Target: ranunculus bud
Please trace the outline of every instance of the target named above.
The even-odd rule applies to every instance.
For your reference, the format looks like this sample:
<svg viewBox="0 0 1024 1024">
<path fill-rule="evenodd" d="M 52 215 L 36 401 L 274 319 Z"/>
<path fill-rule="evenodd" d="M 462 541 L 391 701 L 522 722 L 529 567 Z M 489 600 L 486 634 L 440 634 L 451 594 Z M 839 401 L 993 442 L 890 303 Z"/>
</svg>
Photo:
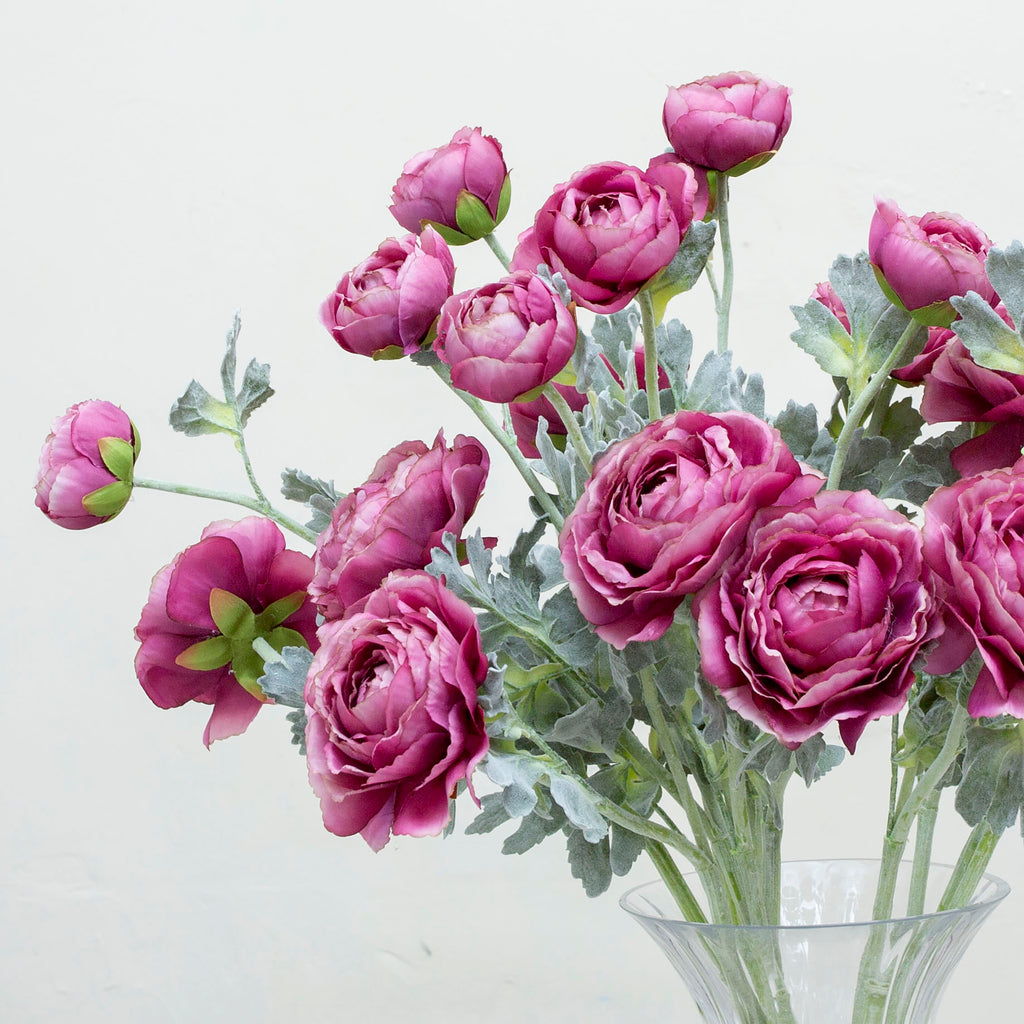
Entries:
<svg viewBox="0 0 1024 1024">
<path fill-rule="evenodd" d="M 340 500 L 333 513 L 331 524 L 317 538 L 315 572 L 308 589 L 326 619 L 339 618 L 361 604 L 391 571 L 398 569 L 422 569 L 430 562 L 432 548 L 439 546 L 446 531 L 459 538 L 483 491 L 489 468 L 488 452 L 476 438 L 458 435 L 451 449 L 447 447 L 441 431 L 430 448 L 420 440 L 399 443 L 379 459 L 369 479 Z"/>
<path fill-rule="evenodd" d="M 391 212 L 399 223 L 410 232 L 418 233 L 426 226 L 432 226 L 451 244 L 465 244 L 489 234 L 504 217 L 510 203 L 510 179 L 498 140 L 482 134 L 481 128 L 464 127 L 455 134 L 449 144 L 420 153 L 407 162 L 393 189 Z"/>
<path fill-rule="evenodd" d="M 533 273 L 518 271 L 494 283 L 453 296 L 442 309 L 434 349 L 443 362 L 450 366 L 453 386 L 484 400 L 498 403 L 515 402 L 554 378 L 568 364 L 576 344 L 576 323 L 572 313 L 543 279 Z"/>
<path fill-rule="evenodd" d="M 489 740 L 477 693 L 490 671 L 476 616 L 471 608 L 426 572 L 394 572 L 369 598 L 364 609 L 323 625 L 318 633 L 321 645 L 310 668 L 305 689 L 307 723 L 306 742 L 310 784 L 320 800 L 325 828 L 338 836 L 360 834 L 373 850 L 380 851 L 393 834 L 423 836 L 440 833 L 450 819 L 450 801 L 463 781 L 469 785 L 473 769 L 488 750 Z"/>
<path fill-rule="evenodd" d="M 829 281 L 817 283 L 810 297 L 811 299 L 816 300 L 826 307 L 839 321 L 848 334 L 851 332 L 851 323 L 844 304 Z"/>
<path fill-rule="evenodd" d="M 649 280 L 665 268 L 675 255 L 689 223 L 679 224 L 674 204 L 663 187 L 650 179 L 637 168 L 613 161 L 587 167 L 564 184 L 559 185 L 535 217 L 533 239 L 527 244 L 521 235 L 522 259 L 532 259 L 536 253 L 546 265 L 563 276 L 576 302 L 588 309 L 607 314 L 623 309 Z M 516 268 L 524 265 L 517 257 Z"/>
<path fill-rule="evenodd" d="M 669 90 L 663 111 L 663 124 L 670 143 L 680 159 L 691 165 L 738 175 L 763 164 L 778 150 L 791 122 L 790 89 L 769 79 L 756 76 L 748 72 L 730 72 L 704 78 Z"/>
<path fill-rule="evenodd" d="M 454 261 L 446 243 L 432 228 L 426 228 L 418 238 L 415 234 L 385 240 L 372 255 L 344 276 L 321 306 L 321 320 L 340 346 L 347 351 L 376 358 L 396 358 L 416 352 L 427 336 L 445 300 L 452 295 L 455 270 Z"/>
<path fill-rule="evenodd" d="M 138 435 L 128 416 L 118 407 L 106 401 L 90 400 L 74 405 L 54 421 L 41 453 L 35 485 L 36 495 L 35 503 L 50 520 L 67 529 L 83 529 L 103 523 L 117 515 L 126 505 L 131 495 L 134 467 L 141 446 Z"/>
<path fill-rule="evenodd" d="M 934 581 L 924 562 L 921 530 L 869 492 L 824 491 L 795 507 L 764 508 L 754 517 L 744 543 L 694 600 L 693 613 L 698 623 L 702 672 L 739 714 L 774 734 L 785 745 L 793 749 L 834 720 L 851 753 L 868 722 L 901 710 L 914 679 L 912 664 L 922 648 L 942 632 Z"/>
<path fill-rule="evenodd" d="M 911 313 L 918 322 L 934 326 L 949 326 L 956 314 L 949 300 L 973 290 L 991 304 L 996 295 L 985 273 L 985 261 L 992 242 L 979 228 L 955 214 L 930 212 L 919 217 L 906 215 L 893 201 L 876 198 L 876 211 L 871 222 L 868 247 L 870 260 L 883 290 L 892 302 Z"/>
<path fill-rule="evenodd" d="M 264 672 L 264 660 L 253 650 L 253 640 L 263 638 L 278 652 L 288 645 L 316 649 L 316 608 L 306 591 L 314 568 L 309 555 L 286 548 L 282 532 L 272 520 L 253 515 L 237 522 L 221 521 L 206 526 L 199 541 L 179 554 L 155 576 L 135 634 L 141 645 L 135 659 L 135 671 L 146 694 L 160 708 L 179 707 L 191 701 L 214 705 L 203 736 L 205 744 L 244 732 L 266 699 L 257 682 Z"/>
</svg>

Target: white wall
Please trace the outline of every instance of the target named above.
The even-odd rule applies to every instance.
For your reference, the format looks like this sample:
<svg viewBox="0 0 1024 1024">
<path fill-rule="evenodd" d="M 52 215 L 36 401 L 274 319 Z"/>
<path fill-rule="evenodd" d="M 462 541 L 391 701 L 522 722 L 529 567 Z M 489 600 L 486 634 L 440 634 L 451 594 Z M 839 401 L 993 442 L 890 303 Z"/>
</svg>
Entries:
<svg viewBox="0 0 1024 1024">
<path fill-rule="evenodd" d="M 476 123 L 501 139 L 515 180 L 512 212 L 499 232 L 509 246 L 556 182 L 597 159 L 642 162 L 665 147 L 659 116 L 666 86 L 727 69 L 750 68 L 793 86 L 794 125 L 776 161 L 736 183 L 731 214 L 738 243 L 734 343 L 745 366 L 766 372 L 770 408 L 779 408 L 793 389 L 825 395 L 815 367 L 789 343 L 789 303 L 802 303 L 836 254 L 864 247 L 875 193 L 890 195 L 908 210 L 953 209 L 978 222 L 999 244 L 1024 234 L 1019 36 L 996 2 L 911 4 L 731 3 L 450 3 L 403 5 L 223 0 L 166 3 L 65 2 L 20 5 L 5 15 L 0 38 L 3 330 L 8 369 L 2 415 L 5 458 L 3 673 L 0 683 L 0 1020 L 16 1022 L 127 1022 L 403 1020 L 612 1022 L 689 1013 L 672 971 L 608 896 L 589 902 L 569 874 L 557 843 L 521 858 L 500 858 L 494 837 L 394 842 L 381 854 L 326 833 L 283 720 L 267 710 L 244 737 L 202 748 L 203 708 L 163 712 L 149 704 L 132 674 L 133 631 L 152 573 L 230 509 L 143 491 L 112 525 L 76 535 L 52 527 L 31 505 L 37 451 L 53 417 L 81 398 L 104 397 L 126 407 L 145 438 L 140 475 L 243 487 L 243 477 L 224 439 L 188 440 L 166 428 L 166 411 L 193 375 L 215 384 L 223 336 L 237 308 L 244 316 L 240 358 L 270 360 L 279 397 L 252 419 L 251 442 L 264 480 L 291 464 L 349 487 L 362 480 L 380 452 L 402 439 L 473 428 L 428 372 L 344 355 L 317 323 L 317 306 L 336 279 L 396 229 L 385 206 L 404 159 Z M 885 726 L 870 730 L 855 760 L 809 793 L 793 791 L 788 855 L 875 855 L 885 794 Z M 942 1020 L 1009 1018 L 1024 931 L 1024 850 L 1009 834 L 992 865 L 1019 890 L 984 931 L 951 987 Z M 509 539 L 520 521 L 521 484 L 497 458 L 479 524 Z M 463 288 L 497 273 L 489 252 L 457 251 Z M 709 341 L 703 291 L 678 310 Z M 938 836 L 937 857 L 952 859 L 963 832 L 952 823 Z"/>
</svg>

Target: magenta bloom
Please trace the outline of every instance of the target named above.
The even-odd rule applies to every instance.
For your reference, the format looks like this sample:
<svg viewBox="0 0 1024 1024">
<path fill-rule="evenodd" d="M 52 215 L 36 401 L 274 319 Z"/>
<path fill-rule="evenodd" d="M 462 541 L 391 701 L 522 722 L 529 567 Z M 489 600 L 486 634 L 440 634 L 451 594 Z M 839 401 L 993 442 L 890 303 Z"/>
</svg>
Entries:
<svg viewBox="0 0 1024 1024">
<path fill-rule="evenodd" d="M 944 674 L 957 670 L 977 648 L 983 663 L 968 700 L 968 711 L 977 718 L 1007 714 L 1024 719 L 1024 545 L 1024 461 L 1018 461 L 1013 467 L 984 473 L 936 490 L 925 506 L 924 543 L 925 558 L 941 580 L 946 613 L 946 631 L 927 664 L 928 671 Z"/>
<path fill-rule="evenodd" d="M 429 225 L 435 228 L 452 244 L 466 243 L 491 232 L 504 217 L 509 204 L 509 177 L 500 145 L 494 138 L 482 134 L 481 129 L 465 127 L 456 132 L 449 144 L 420 153 L 407 162 L 392 192 L 391 214 L 407 230 L 417 234 Z"/>
<path fill-rule="evenodd" d="M 689 223 L 680 224 L 665 188 L 648 179 L 638 168 L 612 162 L 589 166 L 558 187 L 535 217 L 532 241 L 527 246 L 520 235 L 523 254 L 516 257 L 516 268 L 536 269 L 528 265 L 535 252 L 547 266 L 563 275 L 577 303 L 595 312 L 610 313 L 624 308 L 647 282 L 667 266 L 676 253 Z"/>
<path fill-rule="evenodd" d="M 518 235 L 517 244 L 510 261 L 510 272 L 523 271 L 535 273 L 540 265 L 545 265 L 545 260 L 537 244 L 534 227 L 532 225 Z"/>
<path fill-rule="evenodd" d="M 669 90 L 663 111 L 663 124 L 670 143 L 681 160 L 696 167 L 739 173 L 768 160 L 780 146 L 791 123 L 790 89 L 769 79 L 756 76 L 748 72 L 730 72 L 701 79 Z"/>
<path fill-rule="evenodd" d="M 455 269 L 451 254 L 443 238 L 428 227 L 419 237 L 413 234 L 385 240 L 372 255 L 343 277 L 334 291 L 321 305 L 321 320 L 340 346 L 348 352 L 371 356 L 412 354 L 418 350 L 438 316 L 442 305 L 452 293 Z"/>
<path fill-rule="evenodd" d="M 791 750 L 836 720 L 844 743 L 851 753 L 868 722 L 901 710 L 914 679 L 912 664 L 923 647 L 942 630 L 933 581 L 924 561 L 921 532 L 869 492 L 824 491 L 796 508 L 766 509 L 754 517 L 746 543 L 694 600 L 693 611 L 698 623 L 702 672 L 739 714 L 770 732 Z"/>
<path fill-rule="evenodd" d="M 487 451 L 477 439 L 458 434 L 452 447 L 446 448 L 442 431 L 429 449 L 422 441 L 407 441 L 397 445 L 379 459 L 369 479 L 340 500 L 333 513 L 331 525 L 318 536 L 314 572 L 308 591 L 328 620 L 343 616 L 364 600 L 393 569 L 422 569 L 431 561 L 431 549 L 440 546 L 444 532 L 460 536 L 482 493 L 490 465 Z"/>
<path fill-rule="evenodd" d="M 325 827 L 338 836 L 360 833 L 373 850 L 380 851 L 394 834 L 418 836 L 438 834 L 450 820 L 450 800 L 488 750 L 488 738 L 477 694 L 489 671 L 474 611 L 426 573 L 396 572 L 370 596 L 364 609 L 320 627 L 321 645 L 310 668 L 305 691 L 307 721 L 306 742 L 310 784 L 320 800 Z"/>
<path fill-rule="evenodd" d="M 128 416 L 118 407 L 106 401 L 90 400 L 74 405 L 54 421 L 41 451 L 35 485 L 37 506 L 52 521 L 67 529 L 84 529 L 105 522 L 119 513 L 127 503 L 131 494 L 134 465 L 140 449 L 140 440 Z"/>
<path fill-rule="evenodd" d="M 198 542 L 177 555 L 172 562 L 157 572 L 135 633 L 141 645 L 135 660 L 136 673 L 146 693 L 159 708 L 177 707 L 191 701 L 214 705 L 204 736 L 204 744 L 244 732 L 266 699 L 257 685 L 265 664 L 252 649 L 252 640 L 262 636 L 278 651 L 289 645 L 316 648 L 316 609 L 305 593 L 314 568 L 308 555 L 285 548 L 284 536 L 274 522 L 256 515 L 237 522 L 221 521 L 207 526 Z"/>
<path fill-rule="evenodd" d="M 823 482 L 819 476 L 806 473 L 774 430 L 756 416 L 739 412 L 707 413 L 684 410 L 655 422 L 604 452 L 560 535 L 564 574 L 583 615 L 596 626 L 600 637 L 621 650 L 629 641 L 658 639 L 668 628 L 683 597 L 702 588 L 744 538 L 751 518 L 761 506 L 794 503 L 816 492 Z"/>
<path fill-rule="evenodd" d="M 950 298 L 974 291 L 991 303 L 996 295 L 985 273 L 985 260 L 992 243 L 980 229 L 957 215 L 948 213 L 927 213 L 919 217 L 908 216 L 893 201 L 876 198 L 876 212 L 872 220 L 869 235 L 869 258 L 889 299 L 912 313 L 918 312 L 922 322 L 946 327 L 956 314 L 949 302 Z"/>
<path fill-rule="evenodd" d="M 453 296 L 442 309 L 434 350 L 450 368 L 454 386 L 484 400 L 499 403 L 512 402 L 547 383 L 568 365 L 576 344 L 576 323 L 573 315 L 554 291 L 536 274 L 519 271 L 494 283 Z"/>
<path fill-rule="evenodd" d="M 893 370 L 889 376 L 909 386 L 922 384 L 926 376 L 931 370 L 942 351 L 955 337 L 954 331 L 950 328 L 931 326 L 928 330 L 927 340 L 920 354 L 904 366 Z"/>
</svg>

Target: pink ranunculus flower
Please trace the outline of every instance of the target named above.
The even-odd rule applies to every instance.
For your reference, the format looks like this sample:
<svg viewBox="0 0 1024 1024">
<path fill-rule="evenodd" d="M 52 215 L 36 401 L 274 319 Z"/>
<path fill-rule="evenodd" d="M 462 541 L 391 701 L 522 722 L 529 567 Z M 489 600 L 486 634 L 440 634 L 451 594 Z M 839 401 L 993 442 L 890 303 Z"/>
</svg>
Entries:
<svg viewBox="0 0 1024 1024">
<path fill-rule="evenodd" d="M 943 350 L 955 337 L 954 329 L 932 326 L 928 330 L 927 340 L 921 352 L 905 366 L 893 370 L 890 376 L 908 386 L 921 385 Z"/>
<path fill-rule="evenodd" d="M 385 240 L 373 254 L 344 276 L 321 306 L 320 319 L 340 346 L 347 351 L 373 357 L 409 355 L 417 351 L 437 318 L 443 303 L 452 295 L 455 270 L 453 258 L 444 238 L 428 227 L 419 237 L 413 234 Z"/>
<path fill-rule="evenodd" d="M 484 717 L 476 696 L 489 671 L 473 609 L 426 573 L 403 571 L 392 574 L 370 597 L 363 610 L 324 624 L 319 631 L 321 645 L 309 670 L 305 692 L 307 721 L 306 740 L 310 784 L 320 800 L 325 828 L 341 837 L 360 833 L 373 850 L 380 851 L 393 835 L 437 835 L 450 820 L 450 800 L 489 748 Z"/>
<path fill-rule="evenodd" d="M 563 276 L 575 300 L 589 310 L 608 314 L 624 308 L 645 284 L 671 262 L 690 223 L 679 224 L 673 203 L 662 186 L 647 178 L 638 168 L 615 162 L 589 166 L 558 187 L 535 216 L 532 240 L 529 244 L 530 259 L 536 251 L 543 263 Z"/>
<path fill-rule="evenodd" d="M 663 109 L 663 123 L 668 140 L 681 160 L 696 167 L 738 173 L 763 163 L 779 149 L 791 123 L 790 89 L 771 80 L 745 72 L 730 72 L 704 78 L 669 90 Z"/>
<path fill-rule="evenodd" d="M 928 671 L 944 674 L 957 670 L 975 649 L 981 654 L 982 666 L 968 698 L 968 711 L 977 718 L 1007 714 L 1024 719 L 1024 491 L 1024 460 L 1011 467 L 983 473 L 937 489 L 925 505 L 924 538 L 925 557 L 941 581 L 947 629 L 927 663 Z"/>
<path fill-rule="evenodd" d="M 954 336 L 944 346 L 923 378 L 924 390 L 920 410 L 927 423 L 972 422 L 992 424 L 987 431 L 958 446 L 951 454 L 953 465 L 962 476 L 972 476 L 987 470 L 1012 466 L 1020 458 L 1024 435 L 1024 375 L 990 369 L 975 362 L 967 348 L 959 338 Z M 1001 304 L 999 309 L 1005 320 L 1010 321 Z"/>
<path fill-rule="evenodd" d="M 430 224 L 452 244 L 464 244 L 490 233 L 506 214 L 509 202 L 509 176 L 498 141 L 482 133 L 481 129 L 465 127 L 455 133 L 450 143 L 421 153 L 409 160 L 393 189 L 391 213 L 406 230 L 417 233 Z"/>
<path fill-rule="evenodd" d="M 452 447 L 446 447 L 443 432 L 439 432 L 430 448 L 420 440 L 399 443 L 379 459 L 368 480 L 339 501 L 333 512 L 331 525 L 317 538 L 314 573 L 308 591 L 328 620 L 342 617 L 363 601 L 394 569 L 423 569 L 430 561 L 432 548 L 440 546 L 445 532 L 460 536 L 483 491 L 489 468 L 489 454 L 476 438 L 458 435 Z"/>
<path fill-rule="evenodd" d="M 244 732 L 266 699 L 258 685 L 264 662 L 252 649 L 252 640 L 260 636 L 278 651 L 289 645 L 316 648 L 316 609 L 306 592 L 314 567 L 309 556 L 285 547 L 285 539 L 274 521 L 253 515 L 237 522 L 221 521 L 206 526 L 199 541 L 185 550 L 156 574 L 135 633 L 141 645 L 134 661 L 137 675 L 148 697 L 160 708 L 179 707 L 190 701 L 214 705 L 203 736 L 205 744 Z"/>
<path fill-rule="evenodd" d="M 540 454 L 536 446 L 536 440 L 540 417 L 545 418 L 548 434 L 556 446 L 564 450 L 566 428 L 551 402 L 543 394 L 531 400 L 511 403 L 508 407 L 510 423 L 516 437 L 517 446 L 522 454 L 528 458 L 539 458 Z M 554 386 L 574 412 L 581 412 L 587 405 L 587 396 L 578 391 L 575 386 L 555 383 Z"/>
<path fill-rule="evenodd" d="M 657 639 L 667 630 L 684 597 L 702 588 L 744 538 L 750 520 L 760 507 L 800 501 L 819 490 L 823 479 L 801 467 L 774 428 L 749 413 L 681 411 L 652 423 L 634 435 L 613 445 L 602 455 L 559 536 L 565 576 L 580 609 L 600 637 L 621 650 L 629 641 Z"/>
<path fill-rule="evenodd" d="M 702 672 L 722 693 L 730 707 L 793 749 L 836 720 L 844 743 L 852 753 L 868 722 L 901 710 L 914 679 L 913 664 L 921 650 L 940 634 L 942 627 L 935 587 L 924 561 L 921 530 L 869 492 L 824 491 L 796 507 L 764 510 L 755 515 L 745 544 L 695 598 L 692 609 L 698 625 Z"/>
<path fill-rule="evenodd" d="M 871 222 L 868 247 L 869 257 L 879 281 L 890 300 L 930 325 L 948 326 L 955 315 L 950 299 L 973 290 L 989 302 L 994 302 L 995 293 L 985 273 L 985 261 L 992 242 L 979 228 L 955 214 L 930 212 L 919 217 L 906 215 L 892 200 L 876 198 L 876 211 Z"/>
<path fill-rule="evenodd" d="M 140 449 L 140 440 L 132 422 L 124 411 L 107 401 L 88 400 L 74 405 L 54 421 L 41 451 L 35 485 L 37 507 L 53 522 L 68 529 L 84 529 L 107 521 L 119 513 L 127 503 L 131 494 L 134 465 Z"/>
<path fill-rule="evenodd" d="M 577 329 L 573 314 L 542 278 L 533 273 L 517 271 L 495 283 L 455 295 L 442 308 L 434 350 L 450 368 L 453 386 L 484 400 L 497 403 L 513 402 L 542 386 L 563 370 L 570 360 L 576 345 Z"/>
<path fill-rule="evenodd" d="M 535 273 L 540 266 L 545 264 L 545 260 L 538 247 L 534 228 L 532 224 L 517 236 L 517 244 L 510 261 L 510 272 L 523 271 Z"/>
</svg>

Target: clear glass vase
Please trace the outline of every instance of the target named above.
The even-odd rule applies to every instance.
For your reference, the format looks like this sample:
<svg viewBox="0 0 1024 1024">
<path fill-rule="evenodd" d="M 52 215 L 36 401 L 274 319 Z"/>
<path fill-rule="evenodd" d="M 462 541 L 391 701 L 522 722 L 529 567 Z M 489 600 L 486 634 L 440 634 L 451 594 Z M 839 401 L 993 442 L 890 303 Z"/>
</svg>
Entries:
<svg viewBox="0 0 1024 1024">
<path fill-rule="evenodd" d="M 930 1024 L 946 981 L 984 920 L 1009 891 L 1009 885 L 994 876 L 984 874 L 967 906 L 956 910 L 935 910 L 953 868 L 934 864 L 930 870 L 924 914 L 874 922 L 871 917 L 880 863 L 868 859 L 790 862 L 782 864 L 781 913 L 779 926 L 695 924 L 683 919 L 667 887 L 660 881 L 636 887 L 621 897 L 620 904 L 653 936 L 684 980 L 706 1024 Z M 911 871 L 909 863 L 901 866 L 893 906 L 906 907 Z M 695 875 L 686 878 L 699 898 L 704 895 Z"/>
</svg>

